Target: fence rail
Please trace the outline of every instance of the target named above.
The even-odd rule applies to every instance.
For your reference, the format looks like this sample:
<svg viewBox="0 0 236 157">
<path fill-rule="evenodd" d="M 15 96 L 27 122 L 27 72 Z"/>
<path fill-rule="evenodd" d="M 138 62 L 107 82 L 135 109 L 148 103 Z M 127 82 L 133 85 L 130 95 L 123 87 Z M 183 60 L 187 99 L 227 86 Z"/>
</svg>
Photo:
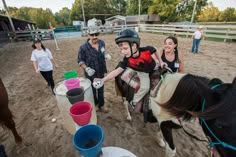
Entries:
<svg viewBox="0 0 236 157">
<path fill-rule="evenodd" d="M 127 27 L 128 28 L 138 31 L 143 32 L 147 32 L 164 34 L 171 35 L 175 34 L 187 37 L 191 37 L 193 33 L 197 29 L 198 25 L 176 25 L 170 24 L 172 25 L 162 24 L 131 24 L 133 25 L 128 25 L 108 26 L 100 26 L 100 32 L 103 33 L 116 33 L 122 29 Z M 221 40 L 228 41 L 236 41 L 236 25 L 203 25 L 204 37 L 203 39 L 208 38 L 223 39 Z M 49 39 L 53 39 L 53 35 L 51 30 L 43 30 L 40 32 L 31 31 L 24 33 L 16 33 L 16 39 L 19 40 L 31 40 L 36 37 L 40 37 L 44 39 L 49 38 Z M 81 32 L 82 36 L 87 35 L 88 33 L 88 27 L 84 27 Z M 9 36 L 9 33 L 7 37 L 11 39 L 11 33 Z M 4 34 L 4 38 L 6 38 L 6 34 Z"/>
<path fill-rule="evenodd" d="M 139 24 L 135 24 L 131 25 L 127 25 L 109 26 L 104 26 L 100 27 L 100 32 L 103 33 L 115 33 L 126 27 L 129 28 L 133 29 L 137 31 L 144 32 L 158 33 L 172 35 L 176 34 L 188 37 L 191 37 L 196 30 L 198 26 L 199 25 L 187 25 L 159 24 L 143 24 L 137 25 Z M 226 41 L 231 41 L 236 40 L 236 25 L 204 25 L 203 27 L 204 35 L 204 39 L 207 38 L 223 39 L 226 43 Z M 84 27 L 82 30 L 82 35 L 87 35 L 88 31 L 88 27 Z"/>
</svg>

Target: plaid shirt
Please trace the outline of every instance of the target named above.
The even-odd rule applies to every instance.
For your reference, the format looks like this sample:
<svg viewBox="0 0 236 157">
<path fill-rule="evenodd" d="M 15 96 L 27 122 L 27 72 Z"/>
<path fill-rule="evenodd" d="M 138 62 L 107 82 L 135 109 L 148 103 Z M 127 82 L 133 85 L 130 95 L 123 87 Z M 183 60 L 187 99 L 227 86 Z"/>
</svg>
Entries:
<svg viewBox="0 0 236 157">
<path fill-rule="evenodd" d="M 84 64 L 86 64 L 86 66 L 91 68 L 95 70 L 95 75 L 94 73 L 93 77 L 101 78 L 105 76 L 103 75 L 108 72 L 107 71 L 105 59 L 105 45 L 104 41 L 100 40 L 100 39 L 98 40 L 99 48 L 98 50 L 97 50 L 91 46 L 91 45 L 88 41 L 90 40 L 88 39 L 84 44 L 80 46 L 78 53 L 78 63 L 79 65 Z M 88 79 L 89 78 L 86 72 L 85 71 L 85 75 Z"/>
</svg>

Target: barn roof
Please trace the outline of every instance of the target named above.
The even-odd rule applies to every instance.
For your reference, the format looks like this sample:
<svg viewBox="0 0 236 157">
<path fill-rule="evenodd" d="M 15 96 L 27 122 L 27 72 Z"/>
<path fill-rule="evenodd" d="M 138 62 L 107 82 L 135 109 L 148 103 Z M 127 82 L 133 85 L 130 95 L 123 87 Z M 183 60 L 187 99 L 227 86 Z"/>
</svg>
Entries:
<svg viewBox="0 0 236 157">
<path fill-rule="evenodd" d="M 24 20 L 13 17 L 10 18 L 14 21 L 27 23 L 32 24 L 37 24 L 31 21 Z M 0 20 L 8 20 L 8 16 L 0 14 Z"/>
</svg>

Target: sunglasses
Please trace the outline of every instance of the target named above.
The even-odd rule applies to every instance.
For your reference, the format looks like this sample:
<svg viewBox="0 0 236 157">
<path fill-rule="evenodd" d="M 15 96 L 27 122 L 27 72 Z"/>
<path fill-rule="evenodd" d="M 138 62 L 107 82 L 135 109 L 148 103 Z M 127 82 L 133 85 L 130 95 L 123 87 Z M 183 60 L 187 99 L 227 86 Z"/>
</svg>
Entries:
<svg viewBox="0 0 236 157">
<path fill-rule="evenodd" d="M 92 34 L 88 34 L 91 36 L 98 36 L 99 34 L 100 33 L 96 33 Z"/>
</svg>

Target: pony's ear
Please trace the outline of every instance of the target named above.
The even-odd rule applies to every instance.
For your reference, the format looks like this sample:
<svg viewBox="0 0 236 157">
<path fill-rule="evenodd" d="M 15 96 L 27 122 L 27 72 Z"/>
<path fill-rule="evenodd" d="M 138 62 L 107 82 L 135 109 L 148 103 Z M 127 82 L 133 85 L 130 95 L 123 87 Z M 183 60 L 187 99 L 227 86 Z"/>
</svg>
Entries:
<svg viewBox="0 0 236 157">
<path fill-rule="evenodd" d="M 235 77 L 232 83 L 233 87 L 236 88 L 236 77 Z"/>
<path fill-rule="evenodd" d="M 215 85 L 218 84 L 223 84 L 223 83 L 220 79 L 216 78 L 212 78 L 214 79 L 211 79 L 208 85 L 210 86 L 210 87 Z"/>
</svg>

